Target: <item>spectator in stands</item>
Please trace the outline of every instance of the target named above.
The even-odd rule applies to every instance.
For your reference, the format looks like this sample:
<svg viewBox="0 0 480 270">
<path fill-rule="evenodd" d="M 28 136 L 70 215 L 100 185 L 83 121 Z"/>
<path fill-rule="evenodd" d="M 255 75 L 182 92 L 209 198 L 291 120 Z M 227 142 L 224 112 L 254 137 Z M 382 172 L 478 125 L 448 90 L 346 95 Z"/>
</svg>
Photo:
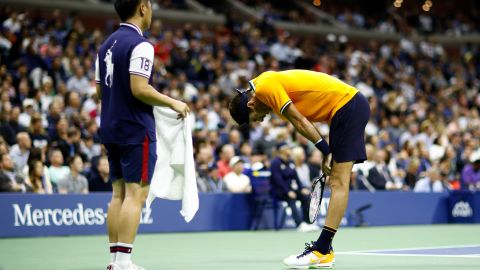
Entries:
<svg viewBox="0 0 480 270">
<path fill-rule="evenodd" d="M 292 146 L 286 142 L 281 142 L 276 145 L 277 155 L 271 162 L 271 171 L 272 189 L 273 195 L 277 197 L 279 200 L 287 202 L 292 211 L 292 214 L 299 231 L 309 231 L 318 229 L 317 225 L 308 225 L 310 193 L 308 189 L 303 186 L 296 173 L 294 164 L 290 158 Z M 296 204 L 297 199 L 301 202 L 302 214 L 298 212 Z"/>
<path fill-rule="evenodd" d="M 19 125 L 23 127 L 22 128 L 26 129 L 31 126 L 30 125 L 31 118 L 34 112 L 38 109 L 36 105 L 36 102 L 32 99 L 28 98 L 23 101 L 23 107 L 24 111 L 19 115 L 18 120 Z"/>
<path fill-rule="evenodd" d="M 305 153 L 303 148 L 299 146 L 292 148 L 292 160 L 295 166 L 295 170 L 299 179 L 303 186 L 307 188 L 311 186 L 311 178 L 310 170 L 309 166 L 305 163 Z"/>
<path fill-rule="evenodd" d="M 404 181 L 406 185 L 409 189 L 413 189 L 419 177 L 419 172 L 420 162 L 418 158 L 414 157 L 409 161 L 409 162 L 407 166 L 405 178 L 405 181 Z"/>
<path fill-rule="evenodd" d="M 20 124 L 19 119 L 21 112 L 21 111 L 20 107 L 16 106 L 15 106 L 11 108 L 10 121 L 9 123 L 12 128 L 17 135 L 20 132 L 26 131 L 26 128 L 21 125 Z"/>
<path fill-rule="evenodd" d="M 26 181 L 26 184 L 32 187 L 32 191 L 35 193 L 42 194 L 51 194 L 53 191 L 51 183 L 46 179 L 44 169 L 44 165 L 41 160 L 33 160 L 28 166 L 29 170 L 28 177 Z"/>
<path fill-rule="evenodd" d="M 14 168 L 13 162 L 8 154 L 0 154 L 0 192 L 25 192 L 29 190 L 27 185 L 25 185 L 24 180 L 19 174 L 15 173 Z"/>
<path fill-rule="evenodd" d="M 230 89 L 240 85 L 246 74 L 256 74 L 285 67 L 314 69 L 352 81 L 359 90 L 368 95 L 373 114 L 367 127 L 367 140 L 376 148 L 386 150 L 391 157 L 387 165 L 390 175 L 397 181 L 409 180 L 409 186 L 413 189 L 417 178 L 431 166 L 438 166 L 451 184 L 460 189 L 456 181 L 463 181 L 462 172 L 472 166 L 469 157 L 478 146 L 480 135 L 479 115 L 480 99 L 478 94 L 479 66 L 474 63 L 480 54 L 475 46 L 452 47 L 445 51 L 441 45 L 426 41 L 416 43 L 406 34 L 397 42 L 346 43 L 341 46 L 334 42 L 320 44 L 312 37 L 297 38 L 295 32 L 276 31 L 267 22 L 244 22 L 229 16 L 227 27 L 212 28 L 194 25 L 178 26 L 153 26 L 149 38 L 155 46 L 155 53 L 160 60 L 153 73 L 154 83 L 167 93 L 172 89 L 197 105 L 191 113 L 209 130 L 195 133 L 194 142 L 207 141 L 215 149 L 229 143 L 252 143 L 252 152 L 272 157 L 277 129 L 285 123 L 277 118 L 272 118 L 274 125 L 265 122 L 248 131 L 241 130 L 240 138 L 229 139 L 228 134 L 236 128 L 222 112 L 233 93 Z M 82 91 L 90 88 L 93 81 L 92 59 L 95 59 L 95 51 L 106 33 L 89 31 L 79 19 L 73 24 L 57 16 L 57 22 L 46 28 L 38 26 L 51 21 L 43 14 L 32 12 L 21 13 L 8 9 L 0 9 L 0 24 L 4 28 L 0 38 L 0 100 L 1 114 L 0 133 L 8 144 L 0 144 L 0 153 L 7 153 L 8 147 L 17 143 L 16 136 L 30 126 L 38 113 L 48 120 L 47 131 L 52 143 L 47 146 L 47 153 L 58 146 L 60 140 L 67 141 L 68 128 L 75 126 L 81 130 L 80 153 L 84 154 L 86 165 L 96 155 L 95 144 L 99 141 L 90 122 L 99 126 L 97 100 L 91 93 Z M 355 9 L 330 11 L 327 6 L 326 11 L 355 27 L 402 33 L 429 32 L 459 35 L 475 32 L 475 23 L 464 16 L 460 19 L 454 10 L 450 19 L 446 18 L 443 24 L 433 24 L 431 29 L 418 25 L 419 14 L 404 16 L 409 11 L 404 7 L 378 17 L 371 15 L 366 22 Z M 258 8 L 265 11 L 269 19 L 289 18 L 296 21 L 300 20 L 278 5 Z M 68 82 L 77 80 L 75 73 L 82 70 L 89 86 L 67 89 Z M 365 162 L 357 173 L 357 178 L 367 177 L 370 169 Z M 32 144 L 38 147 L 38 139 L 31 133 Z M 304 146 L 310 160 L 316 157 Z M 435 23 L 438 19 L 433 11 L 429 14 Z M 89 135 L 93 136 L 94 146 L 83 148 L 91 143 Z M 271 47 L 276 49 L 273 57 L 269 52 Z M 71 155 L 67 149 L 64 161 Z M 417 169 L 413 166 L 418 158 L 419 164 Z M 177 1 L 168 1 L 171 8 Z M 406 171 L 411 163 L 412 167 L 408 175 Z M 204 169 L 213 161 L 209 159 Z M 406 149 L 399 141 L 406 142 Z M 297 57 L 299 52 L 303 52 L 303 56 Z"/>
<path fill-rule="evenodd" d="M 66 136 L 62 135 L 63 138 L 58 139 L 60 140 L 55 141 L 52 143 L 52 147 L 59 148 L 62 153 L 64 160 L 67 160 L 77 154 L 81 154 L 80 147 L 81 134 L 79 129 L 76 127 L 69 127 Z M 60 125 L 60 120 L 59 123 Z"/>
<path fill-rule="evenodd" d="M 83 171 L 83 163 L 82 159 L 79 155 L 75 155 L 70 158 L 69 162 L 70 172 L 67 176 L 59 181 L 58 186 L 58 192 L 62 194 L 71 193 L 84 194 L 88 194 L 88 182 L 85 176 L 80 173 Z"/>
<path fill-rule="evenodd" d="M 91 86 L 89 79 L 85 76 L 85 71 L 83 67 L 79 65 L 74 68 L 75 72 L 75 76 L 71 77 L 68 81 L 67 83 L 67 87 L 68 91 L 72 91 L 77 93 L 81 96 L 85 96 L 86 95 L 88 90 Z"/>
<path fill-rule="evenodd" d="M 462 173 L 462 181 L 464 186 L 470 190 L 480 190 L 480 149 L 478 149 L 478 150 L 471 154 L 470 157 L 470 164 L 468 164 L 463 168 Z"/>
<path fill-rule="evenodd" d="M 207 167 L 206 173 L 202 174 L 199 178 L 197 178 L 198 183 L 199 191 L 204 192 L 220 193 L 228 191 L 225 183 L 222 178 L 219 177 L 217 165 L 213 163 Z"/>
<path fill-rule="evenodd" d="M 88 160 L 92 160 L 92 158 L 100 155 L 101 153 L 101 146 L 99 143 L 95 143 L 94 138 L 93 136 L 89 135 L 88 135 L 84 137 L 84 139 L 80 141 L 80 151 L 87 159 Z"/>
<path fill-rule="evenodd" d="M 53 149 L 50 154 L 50 166 L 48 169 L 48 173 L 53 186 L 57 187 L 61 179 L 66 178 L 70 173 L 70 169 L 69 167 L 64 165 L 64 159 L 62 153 L 59 149 Z"/>
<path fill-rule="evenodd" d="M 95 170 L 93 167 L 96 164 L 92 164 L 92 167 L 91 171 L 89 175 L 88 183 L 89 191 L 92 192 L 112 192 L 112 187 L 111 182 L 109 178 L 110 174 L 108 160 L 106 156 L 100 156 L 96 165 L 96 168 Z"/>
<path fill-rule="evenodd" d="M 387 153 L 384 149 L 379 149 L 375 154 L 374 152 L 374 157 L 375 165 L 369 170 L 368 174 L 367 179 L 371 185 L 373 187 L 377 190 L 397 190 L 402 188 L 403 184 L 395 181 L 387 167 L 386 162 L 387 158 Z"/>
<path fill-rule="evenodd" d="M 45 131 L 42 124 L 42 118 L 40 113 L 36 112 L 32 116 L 30 123 L 29 134 L 31 138 L 33 147 L 41 148 L 45 151 L 46 150 L 49 143 L 49 139 L 48 135 Z"/>
<path fill-rule="evenodd" d="M 230 160 L 235 154 L 235 150 L 233 145 L 229 144 L 226 144 L 221 147 L 220 158 L 217 163 L 219 177 L 223 179 L 224 178 L 226 174 L 232 171 L 232 169 L 229 165 Z"/>
<path fill-rule="evenodd" d="M 424 177 L 418 180 L 415 185 L 413 191 L 416 192 L 442 192 L 446 189 L 445 188 L 442 182 L 441 176 L 439 172 L 439 168 L 433 167 L 432 168 L 428 170 L 426 177 Z"/>
<path fill-rule="evenodd" d="M 250 193 L 252 189 L 249 177 L 243 173 L 245 161 L 239 156 L 235 156 L 230 159 L 229 163 L 229 167 L 232 168 L 232 171 L 226 174 L 224 178 L 224 181 L 228 191 L 234 193 Z"/>
<path fill-rule="evenodd" d="M 26 165 L 27 167 L 27 161 L 30 153 L 31 145 L 31 140 L 29 135 L 25 132 L 21 132 L 16 135 L 17 144 L 13 145 L 10 150 L 10 156 L 12 159 L 15 166 L 15 170 L 20 173 Z"/>
<path fill-rule="evenodd" d="M 81 105 L 81 97 L 79 93 L 74 91 L 70 91 L 66 93 L 64 104 L 65 102 L 65 107 L 64 112 L 67 117 L 70 118 L 79 113 L 80 113 Z"/>
</svg>

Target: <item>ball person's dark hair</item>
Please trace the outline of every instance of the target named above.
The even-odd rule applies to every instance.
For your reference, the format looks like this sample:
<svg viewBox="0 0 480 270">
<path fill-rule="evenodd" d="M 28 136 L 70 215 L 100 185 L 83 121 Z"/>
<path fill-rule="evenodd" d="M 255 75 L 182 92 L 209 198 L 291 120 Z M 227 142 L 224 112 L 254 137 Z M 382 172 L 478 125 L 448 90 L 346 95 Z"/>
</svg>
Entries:
<svg viewBox="0 0 480 270">
<path fill-rule="evenodd" d="M 121 21 L 125 21 L 129 19 L 134 16 L 137 9 L 141 2 L 145 1 L 147 0 L 116 0 L 114 5 L 115 9 L 121 20 Z"/>
</svg>

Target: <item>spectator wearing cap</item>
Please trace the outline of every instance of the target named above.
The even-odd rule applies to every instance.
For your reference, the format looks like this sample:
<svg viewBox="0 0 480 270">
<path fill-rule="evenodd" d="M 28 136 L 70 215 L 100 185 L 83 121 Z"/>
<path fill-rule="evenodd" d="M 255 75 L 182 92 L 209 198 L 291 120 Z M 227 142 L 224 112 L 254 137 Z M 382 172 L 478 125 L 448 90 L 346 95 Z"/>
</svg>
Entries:
<svg viewBox="0 0 480 270">
<path fill-rule="evenodd" d="M 30 125 L 31 118 L 33 114 L 36 110 L 36 102 L 32 99 L 25 99 L 23 102 L 23 107 L 24 111 L 19 115 L 18 122 L 23 128 L 28 128 Z"/>
<path fill-rule="evenodd" d="M 249 177 L 243 173 L 245 161 L 239 156 L 235 156 L 230 159 L 229 163 L 229 167 L 233 170 L 224 176 L 224 181 L 229 192 L 238 193 L 250 193 L 252 189 Z"/>
<path fill-rule="evenodd" d="M 197 177 L 197 182 L 198 190 L 201 192 L 210 192 L 217 193 L 228 192 L 227 187 L 225 183 L 222 178 L 219 178 L 217 164 L 213 163 L 207 167 L 206 172 L 202 174 Z"/>
<path fill-rule="evenodd" d="M 463 168 L 461 178 L 464 186 L 470 190 L 480 190 L 480 149 L 478 149 L 470 155 L 470 164 L 468 164 Z"/>
<path fill-rule="evenodd" d="M 273 195 L 279 199 L 279 200 L 287 202 L 292 211 L 292 214 L 299 231 L 309 231 L 318 229 L 316 226 L 307 224 L 309 215 L 309 199 L 310 191 L 302 185 L 295 170 L 295 166 L 291 159 L 290 160 L 292 146 L 285 142 L 281 142 L 276 145 L 277 155 L 271 162 L 271 169 L 272 191 Z M 298 212 L 296 204 L 297 199 L 301 202 L 301 205 L 303 216 Z"/>
</svg>

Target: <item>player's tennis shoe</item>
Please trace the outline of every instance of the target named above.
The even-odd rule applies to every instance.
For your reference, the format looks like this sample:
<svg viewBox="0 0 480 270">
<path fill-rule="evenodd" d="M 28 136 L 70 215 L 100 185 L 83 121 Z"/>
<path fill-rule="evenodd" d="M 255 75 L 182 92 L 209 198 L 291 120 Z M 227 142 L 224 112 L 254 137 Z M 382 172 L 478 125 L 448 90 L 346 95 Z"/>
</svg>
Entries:
<svg viewBox="0 0 480 270">
<path fill-rule="evenodd" d="M 307 269 L 328 268 L 332 268 L 334 259 L 334 255 L 332 251 L 327 254 L 323 254 L 313 249 L 313 243 L 311 244 L 306 243 L 306 247 L 303 253 L 297 255 L 293 255 L 287 258 L 283 261 L 285 265 L 289 268 L 300 269 Z"/>
</svg>

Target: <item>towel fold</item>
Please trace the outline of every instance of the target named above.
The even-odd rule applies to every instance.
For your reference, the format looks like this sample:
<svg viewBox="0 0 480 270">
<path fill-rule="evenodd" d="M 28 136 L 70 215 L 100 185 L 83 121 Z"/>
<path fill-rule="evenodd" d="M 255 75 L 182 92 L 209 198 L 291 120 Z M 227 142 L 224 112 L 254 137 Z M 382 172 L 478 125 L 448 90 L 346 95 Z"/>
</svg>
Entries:
<svg viewBox="0 0 480 270">
<path fill-rule="evenodd" d="M 146 203 L 147 209 L 156 197 L 171 200 L 182 200 L 182 208 L 180 212 L 186 222 L 191 222 L 199 207 L 199 203 L 193 155 L 193 149 L 190 122 L 187 120 L 177 119 L 177 114 L 174 110 L 164 107 L 154 107 L 154 115 L 156 128 L 157 144 L 157 159 Z"/>
</svg>

